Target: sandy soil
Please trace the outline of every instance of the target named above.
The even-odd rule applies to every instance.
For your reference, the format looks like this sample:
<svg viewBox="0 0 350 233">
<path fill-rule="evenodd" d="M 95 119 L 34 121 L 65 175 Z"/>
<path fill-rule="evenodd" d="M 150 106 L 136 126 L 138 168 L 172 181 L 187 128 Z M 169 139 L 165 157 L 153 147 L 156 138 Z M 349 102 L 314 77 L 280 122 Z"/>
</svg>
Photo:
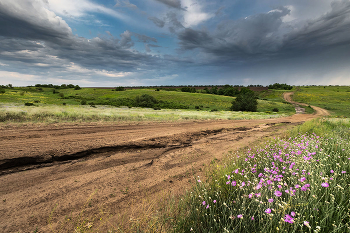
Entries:
<svg viewBox="0 0 350 233">
<path fill-rule="evenodd" d="M 2 232 L 73 232 L 73 226 L 91 227 L 92 232 L 106 232 L 106 228 L 115 229 L 117 224 L 128 224 L 136 217 L 145 200 L 155 200 L 165 193 L 180 194 L 194 182 L 194 176 L 201 175 L 203 167 L 215 159 L 219 161 L 230 151 L 234 151 L 274 134 L 279 130 L 294 126 L 320 115 L 327 115 L 326 110 L 315 107 L 317 115 L 297 114 L 286 118 L 258 120 L 240 120 L 194 121 L 163 123 L 150 122 L 119 125 L 108 123 L 42 125 L 1 127 L 0 139 L 0 227 Z M 284 97 L 290 102 L 292 93 L 287 93 Z"/>
</svg>

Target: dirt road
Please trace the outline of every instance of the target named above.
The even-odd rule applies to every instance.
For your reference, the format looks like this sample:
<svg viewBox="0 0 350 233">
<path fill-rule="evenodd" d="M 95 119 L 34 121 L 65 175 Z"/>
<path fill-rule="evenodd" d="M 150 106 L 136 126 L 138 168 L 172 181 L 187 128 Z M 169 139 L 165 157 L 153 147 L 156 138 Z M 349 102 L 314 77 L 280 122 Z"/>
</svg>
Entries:
<svg viewBox="0 0 350 233">
<path fill-rule="evenodd" d="M 72 232 L 72 226 L 90 228 L 95 232 L 106 232 L 106 228 L 113 229 L 118 224 L 126 224 L 136 218 L 144 200 L 154 200 L 163 193 L 179 194 L 190 186 L 194 175 L 201 175 L 202 167 L 216 160 L 221 160 L 228 151 L 234 151 L 260 139 L 271 135 L 279 129 L 293 126 L 326 113 L 323 109 L 315 108 L 318 113 L 314 115 L 298 114 L 286 118 L 258 120 L 242 120 L 194 121 L 163 123 L 146 123 L 117 125 L 109 123 L 50 125 L 19 127 L 1 127 L 0 144 L 0 226 L 1 232 L 34 232 L 37 228 L 39 232 Z M 290 94 L 286 94 L 286 99 L 290 100 Z"/>
</svg>

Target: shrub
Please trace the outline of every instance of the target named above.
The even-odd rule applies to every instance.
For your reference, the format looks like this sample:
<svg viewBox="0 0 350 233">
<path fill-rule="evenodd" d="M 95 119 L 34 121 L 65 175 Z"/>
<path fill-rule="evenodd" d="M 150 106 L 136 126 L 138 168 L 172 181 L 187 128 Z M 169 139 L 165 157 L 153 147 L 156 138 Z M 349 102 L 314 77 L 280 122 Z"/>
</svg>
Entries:
<svg viewBox="0 0 350 233">
<path fill-rule="evenodd" d="M 125 91 L 125 88 L 121 86 L 117 87 L 116 86 L 115 91 Z"/>
<path fill-rule="evenodd" d="M 34 100 L 34 103 L 40 103 L 40 100 Z"/>
<path fill-rule="evenodd" d="M 0 89 L 0 94 L 4 94 L 6 92 L 5 89 L 1 88 Z"/>
<path fill-rule="evenodd" d="M 59 96 L 62 98 L 64 98 L 64 94 L 63 93 L 59 93 Z"/>
<path fill-rule="evenodd" d="M 82 88 L 78 85 L 77 84 L 74 88 L 74 90 L 80 90 Z"/>
<path fill-rule="evenodd" d="M 155 104 L 158 104 L 158 102 L 154 97 L 147 94 L 142 94 L 144 95 L 138 96 L 135 98 L 135 103 L 137 107 L 144 107 L 153 108 Z"/>
<path fill-rule="evenodd" d="M 82 100 L 81 103 L 81 105 L 86 105 L 87 103 L 87 101 L 86 100 Z"/>
<path fill-rule="evenodd" d="M 231 111 L 245 111 L 256 112 L 257 110 L 257 104 L 258 106 L 257 98 L 255 95 L 255 93 L 247 88 L 242 88 L 240 93 L 235 100 L 232 101 Z"/>
<path fill-rule="evenodd" d="M 66 106 L 66 103 L 64 101 L 63 105 Z"/>
<path fill-rule="evenodd" d="M 279 112 L 279 109 L 277 108 L 273 108 L 272 111 L 275 112 Z"/>
<path fill-rule="evenodd" d="M 25 103 L 25 106 L 34 106 L 34 103 L 30 103 L 29 102 Z"/>
</svg>

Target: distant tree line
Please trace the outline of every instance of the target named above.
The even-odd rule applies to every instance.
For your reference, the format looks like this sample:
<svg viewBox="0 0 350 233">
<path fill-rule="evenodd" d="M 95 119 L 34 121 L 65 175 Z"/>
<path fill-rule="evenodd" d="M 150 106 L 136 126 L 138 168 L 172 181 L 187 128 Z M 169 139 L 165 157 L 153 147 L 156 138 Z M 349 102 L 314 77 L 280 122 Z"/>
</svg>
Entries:
<svg viewBox="0 0 350 233">
<path fill-rule="evenodd" d="M 268 89 L 272 89 L 283 90 L 290 90 L 294 87 L 293 86 L 285 84 L 274 83 L 276 84 L 272 84 L 268 86 Z"/>
<path fill-rule="evenodd" d="M 74 88 L 75 90 L 79 90 L 82 88 L 78 85 L 68 84 L 55 85 L 51 84 L 35 84 L 35 87 L 40 88 L 50 88 L 61 89 L 65 89 Z M 30 87 L 29 85 L 28 87 Z"/>
</svg>

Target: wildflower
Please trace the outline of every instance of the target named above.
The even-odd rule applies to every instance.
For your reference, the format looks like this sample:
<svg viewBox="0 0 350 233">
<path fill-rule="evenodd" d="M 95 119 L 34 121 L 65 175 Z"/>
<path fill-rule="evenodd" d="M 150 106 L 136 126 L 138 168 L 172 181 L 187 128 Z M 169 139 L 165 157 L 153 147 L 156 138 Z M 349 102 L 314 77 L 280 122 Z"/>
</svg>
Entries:
<svg viewBox="0 0 350 233">
<path fill-rule="evenodd" d="M 300 178 L 300 182 L 304 182 L 306 179 L 307 178 L 304 177 Z"/>
<path fill-rule="evenodd" d="M 261 193 L 256 193 L 256 195 L 255 193 L 256 197 L 260 197 L 261 195 Z"/>
<path fill-rule="evenodd" d="M 237 218 L 241 218 L 239 219 L 243 218 L 243 215 L 239 214 L 241 215 L 237 215 Z"/>
<path fill-rule="evenodd" d="M 291 217 L 293 216 L 291 216 L 287 214 L 286 213 L 284 220 L 285 222 L 293 224 L 291 223 L 294 223 L 294 219 Z"/>
<path fill-rule="evenodd" d="M 251 220 L 254 220 L 254 216 L 253 217 L 252 215 Z"/>
<path fill-rule="evenodd" d="M 253 194 L 249 194 L 248 197 L 251 198 L 253 197 Z"/>
<path fill-rule="evenodd" d="M 271 213 L 271 209 L 269 208 L 265 210 L 265 213 L 270 214 Z"/>
<path fill-rule="evenodd" d="M 283 193 L 277 190 L 274 192 L 274 194 L 275 196 L 280 197 L 282 194 Z"/>
<path fill-rule="evenodd" d="M 292 211 L 291 214 L 291 216 L 295 217 L 296 213 Z"/>
<path fill-rule="evenodd" d="M 334 173 L 334 170 L 330 170 L 330 173 Z"/>
<path fill-rule="evenodd" d="M 344 174 L 347 172 L 345 171 L 340 172 L 343 174 Z"/>
<path fill-rule="evenodd" d="M 213 203 L 216 203 L 218 201 L 214 200 L 213 199 Z"/>
<path fill-rule="evenodd" d="M 198 178 L 197 182 L 201 182 L 200 178 L 199 180 Z"/>
<path fill-rule="evenodd" d="M 236 181 L 232 181 L 231 185 L 234 186 L 236 186 Z"/>
<path fill-rule="evenodd" d="M 329 187 L 329 184 L 326 182 L 325 182 L 320 185 L 323 187 Z"/>
<path fill-rule="evenodd" d="M 204 201 L 203 200 L 202 205 L 205 205 L 207 203 Z"/>
<path fill-rule="evenodd" d="M 207 209 L 210 207 L 209 204 L 206 206 L 206 210 Z"/>
<path fill-rule="evenodd" d="M 304 221 L 304 225 L 308 227 L 309 228 L 311 228 L 308 221 Z"/>
<path fill-rule="evenodd" d="M 271 198 L 272 199 L 268 199 L 268 202 L 271 203 L 275 200 Z"/>
</svg>

